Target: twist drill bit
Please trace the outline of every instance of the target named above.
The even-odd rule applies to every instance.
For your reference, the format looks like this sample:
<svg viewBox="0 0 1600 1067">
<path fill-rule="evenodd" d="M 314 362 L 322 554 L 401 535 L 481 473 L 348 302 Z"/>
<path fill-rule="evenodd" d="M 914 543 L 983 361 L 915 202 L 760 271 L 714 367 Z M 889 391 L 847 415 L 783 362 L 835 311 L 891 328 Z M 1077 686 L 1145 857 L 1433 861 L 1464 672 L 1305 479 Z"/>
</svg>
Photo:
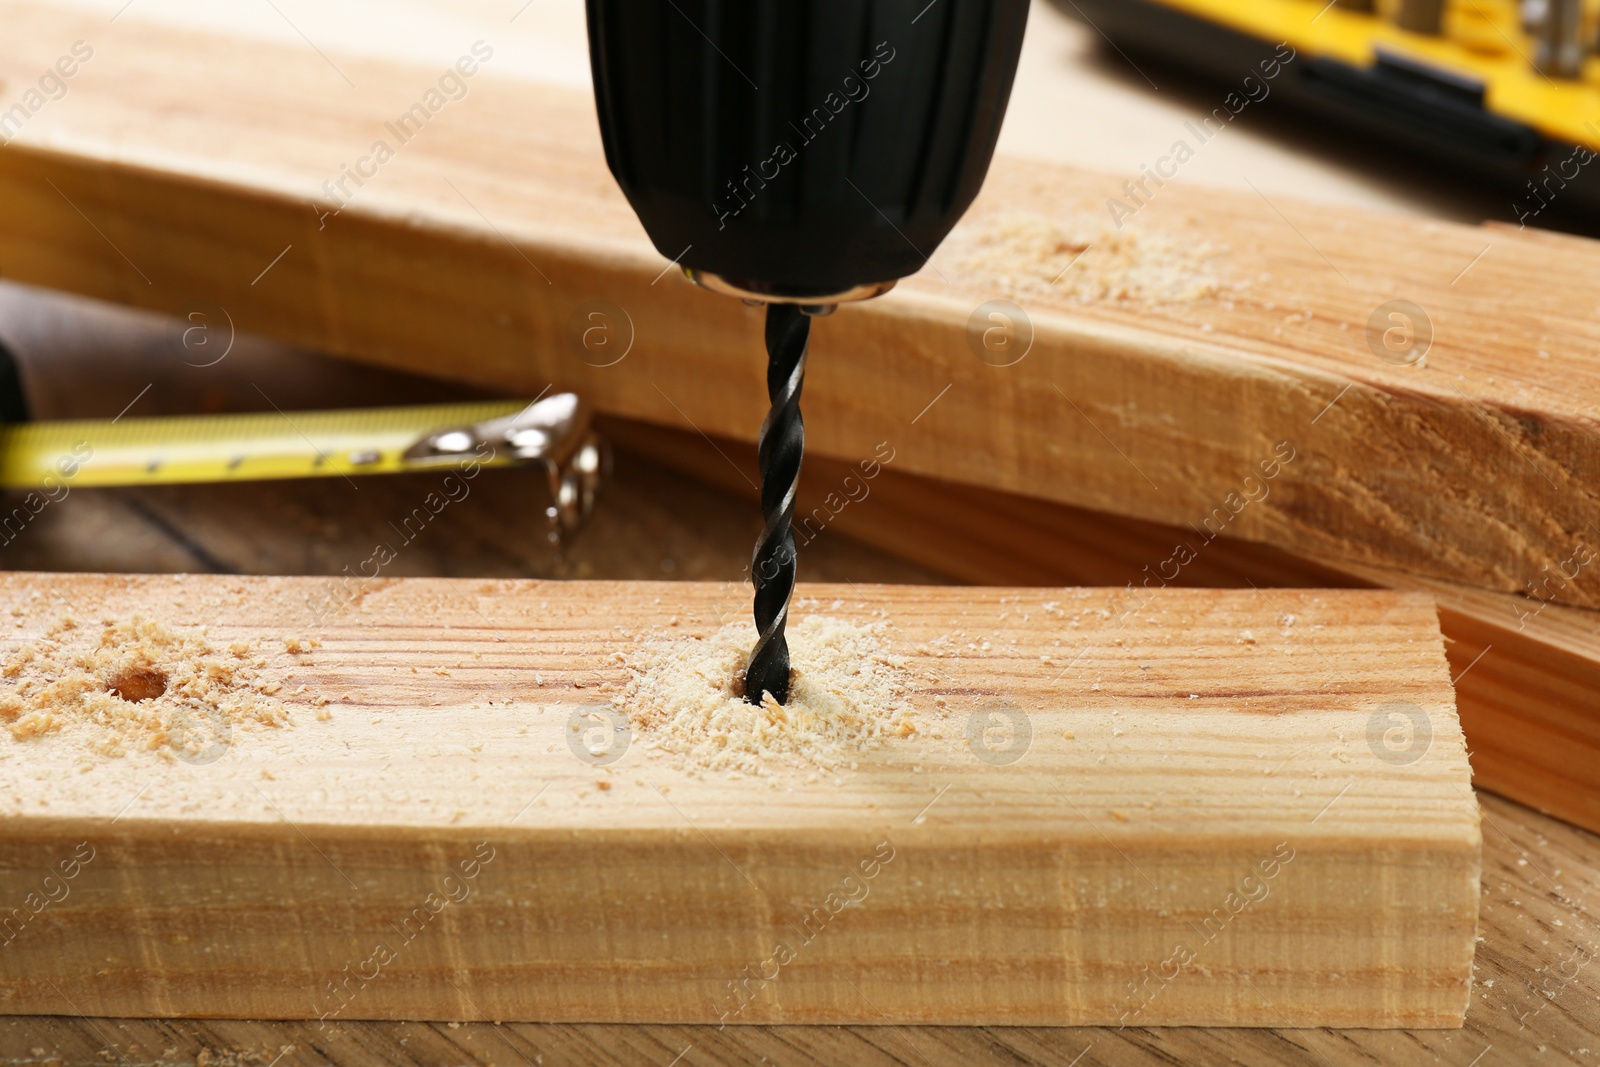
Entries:
<svg viewBox="0 0 1600 1067">
<path fill-rule="evenodd" d="M 770 408 L 760 430 L 758 454 L 761 482 L 761 503 L 765 524 L 754 548 L 751 571 L 754 588 L 754 616 L 759 636 L 745 672 L 745 700 L 758 706 L 766 692 L 781 704 L 788 698 L 790 669 L 789 653 L 784 631 L 796 574 L 796 551 L 791 525 L 803 456 L 804 430 L 799 407 L 810 325 L 806 312 L 792 304 L 771 304 L 767 312 L 765 339 L 769 357 L 767 377 Z"/>
</svg>

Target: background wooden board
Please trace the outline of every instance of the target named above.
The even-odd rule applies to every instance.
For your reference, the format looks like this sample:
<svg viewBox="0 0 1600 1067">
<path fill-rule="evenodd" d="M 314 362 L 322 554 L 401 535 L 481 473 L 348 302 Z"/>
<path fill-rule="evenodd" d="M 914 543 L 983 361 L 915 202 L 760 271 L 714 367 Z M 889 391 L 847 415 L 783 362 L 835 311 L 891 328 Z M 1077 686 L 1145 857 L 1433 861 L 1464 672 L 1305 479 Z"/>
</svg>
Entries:
<svg viewBox="0 0 1600 1067">
<path fill-rule="evenodd" d="M 1153 308 L 1071 300 L 1044 278 L 1018 290 L 999 268 L 967 266 L 957 247 L 1022 212 L 1038 222 L 1087 217 L 1098 227 L 1119 180 L 1037 164 L 1001 161 L 972 214 L 927 269 L 884 300 L 843 311 L 817 328 L 806 392 L 814 451 L 851 461 L 892 439 L 905 469 L 1168 523 L 1203 522 L 1285 441 L 1299 458 L 1230 526 L 1245 537 L 1508 591 L 1536 583 L 1599 537 L 1600 440 L 1594 413 L 1600 382 L 1590 355 L 1600 338 L 1582 281 L 1600 262 L 1592 246 L 1349 210 L 1337 215 L 1254 191 L 1208 192 L 1172 185 L 1140 212 L 1136 225 L 1185 246 L 1216 246 L 1217 295 Z M 7 275 L 163 310 L 209 299 L 242 325 L 355 358 L 525 391 L 554 378 L 614 413 L 749 438 L 762 405 L 758 312 L 689 288 L 649 246 L 603 168 L 587 96 L 485 71 L 470 94 L 443 112 L 334 218 L 322 218 L 323 183 L 370 144 L 436 73 L 412 62 L 320 56 L 301 47 L 251 41 L 247 65 L 227 34 L 97 20 L 16 1 L 0 73 L 13 80 L 55 58 L 49 49 L 92 23 L 105 42 L 63 105 L 34 116 L 0 159 L 0 205 L 10 205 L 0 262 Z M 1029 357 L 1006 369 L 987 365 L 968 348 L 968 319 L 984 301 L 1009 295 L 1024 304 L 1036 335 Z M 1436 336 L 1422 364 L 1391 366 L 1368 349 L 1366 327 L 1380 305 L 1401 297 L 1423 306 Z M 622 310 L 636 342 L 621 364 L 589 365 L 568 337 L 579 305 L 599 298 Z M 1565 603 L 1600 605 L 1600 572 L 1589 566 L 1553 591 Z M 329 92 L 330 62 L 350 83 Z"/>
</svg>

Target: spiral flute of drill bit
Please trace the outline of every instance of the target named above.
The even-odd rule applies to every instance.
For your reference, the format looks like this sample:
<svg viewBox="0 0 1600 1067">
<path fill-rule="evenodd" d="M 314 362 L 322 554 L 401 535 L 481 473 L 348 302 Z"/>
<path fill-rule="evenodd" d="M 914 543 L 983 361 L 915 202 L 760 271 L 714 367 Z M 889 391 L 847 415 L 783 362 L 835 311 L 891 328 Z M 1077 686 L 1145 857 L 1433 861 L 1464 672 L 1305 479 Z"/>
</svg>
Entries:
<svg viewBox="0 0 1600 1067">
<path fill-rule="evenodd" d="M 788 698 L 790 666 L 785 627 L 796 576 L 796 551 L 791 525 L 803 457 L 804 433 L 800 403 L 810 324 L 808 316 L 795 305 L 775 304 L 768 308 L 765 332 L 769 361 L 767 376 L 770 410 L 760 430 L 758 457 L 761 480 L 761 503 L 765 524 L 753 552 L 754 614 L 758 635 L 745 675 L 745 700 L 758 705 L 766 692 L 781 704 Z"/>
</svg>

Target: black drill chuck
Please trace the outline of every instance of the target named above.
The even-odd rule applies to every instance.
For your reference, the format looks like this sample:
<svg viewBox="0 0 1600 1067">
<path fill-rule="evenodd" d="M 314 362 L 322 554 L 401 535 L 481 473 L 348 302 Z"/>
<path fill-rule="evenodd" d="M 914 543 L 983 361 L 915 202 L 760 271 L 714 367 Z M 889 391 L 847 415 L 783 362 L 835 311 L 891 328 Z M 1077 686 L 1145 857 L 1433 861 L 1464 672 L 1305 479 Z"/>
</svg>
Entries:
<svg viewBox="0 0 1600 1067">
<path fill-rule="evenodd" d="M 600 126 L 609 166 L 659 252 L 714 288 L 821 304 L 870 293 L 920 269 L 975 197 L 988 167 L 1012 84 L 1027 13 L 1025 0 L 588 0 L 588 28 Z"/>
</svg>

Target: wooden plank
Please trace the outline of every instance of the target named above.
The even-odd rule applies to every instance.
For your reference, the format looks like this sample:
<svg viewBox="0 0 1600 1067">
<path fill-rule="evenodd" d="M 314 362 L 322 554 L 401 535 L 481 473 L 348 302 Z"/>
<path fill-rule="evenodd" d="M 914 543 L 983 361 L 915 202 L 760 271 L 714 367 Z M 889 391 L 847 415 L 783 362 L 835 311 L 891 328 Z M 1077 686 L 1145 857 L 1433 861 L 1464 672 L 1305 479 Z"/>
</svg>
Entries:
<svg viewBox="0 0 1600 1067">
<path fill-rule="evenodd" d="M 1489 1049 L 1480 1064 L 1537 1062 L 1584 1067 L 1596 1036 L 1596 1020 L 1586 1004 L 1596 987 L 1586 968 L 1573 980 L 1570 962 L 1591 952 L 1600 928 L 1579 902 L 1600 884 L 1596 837 L 1490 794 L 1481 798 L 1486 823 L 1480 928 L 1484 939 L 1475 964 L 1473 1001 L 1463 1030 L 1115 1028 L 940 1027 L 751 1025 L 738 1027 L 593 1024 L 348 1022 L 181 1020 L 45 1017 L 0 1017 L 0 1053 L 76 1064 L 92 1062 L 105 1051 L 138 1063 L 170 1048 L 169 1062 L 267 1062 L 280 1055 L 278 1067 L 387 1067 L 394 1064 L 481 1061 L 630 1067 L 636 1063 L 761 1062 L 780 1067 L 842 1062 L 872 1067 L 967 1067 L 972 1064 L 1023 1063 L 1045 1067 L 1134 1067 L 1231 1061 L 1249 1067 L 1365 1067 L 1424 1059 L 1464 1066 Z M 1560 891 L 1546 876 L 1559 869 Z"/>
<path fill-rule="evenodd" d="M 1600 636 L 1600 612 L 1434 580 L 1397 570 L 1307 559 L 1266 545 L 1225 537 L 1207 541 L 1195 531 L 1100 513 L 1006 493 L 923 478 L 880 464 L 871 479 L 859 465 L 811 456 L 802 479 L 799 504 L 802 556 L 829 529 L 954 578 L 984 584 L 1057 586 L 1067 584 L 1207 588 L 1389 588 L 1427 593 L 1436 599 L 1476 784 L 1592 830 L 1600 830 Z M 611 418 L 604 423 L 606 435 L 623 447 L 752 499 L 757 468 L 752 445 Z"/>
<path fill-rule="evenodd" d="M 156 1016 L 802 1022 L 1459 1026 L 1467 1001 L 1478 905 L 1479 819 L 1430 600 L 1388 592 L 1167 592 L 1126 614 L 1115 591 L 818 586 L 803 588 L 797 614 L 884 621 L 918 727 L 828 773 L 739 778 L 675 764 L 642 724 L 619 762 L 596 768 L 568 746 L 569 719 L 584 705 L 608 707 L 645 636 L 707 633 L 748 610 L 741 586 L 376 579 L 318 626 L 327 579 L 6 575 L 0 578 L 12 652 L 69 612 L 91 623 L 141 613 L 178 628 L 205 624 L 217 649 L 247 641 L 296 721 L 289 728 L 235 727 L 210 763 L 138 750 L 97 758 L 90 724 L 16 742 L 0 734 L 0 898 L 39 912 L 10 929 L 0 1011 Z M 968 726 L 1009 711 L 1022 747 L 968 743 Z M 824 928 L 810 915 L 836 891 L 857 899 Z M 1389 746 L 1394 708 L 1411 708 L 1411 743 Z M 441 913 L 421 934 L 399 930 L 422 905 Z M 41 879 L 73 867 L 68 893 Z M 1195 957 L 1153 977 L 1182 945 Z M 323 643 L 309 652 L 277 651 L 316 635 Z"/>
<path fill-rule="evenodd" d="M 1109 249 L 1129 239 L 1103 222 L 1121 181 L 1056 167 L 1001 160 L 976 208 L 931 266 L 889 296 L 818 325 L 805 397 L 813 452 L 852 461 L 889 439 L 909 471 L 1177 525 L 1204 522 L 1249 489 L 1281 445 L 1294 449 L 1264 497 L 1223 520 L 1230 533 L 1294 549 L 1504 591 L 1520 590 L 1595 549 L 1600 501 L 1599 371 L 1591 356 L 1600 340 L 1585 284 L 1600 262 L 1595 246 L 1306 205 L 1239 192 L 1162 187 L 1129 225 L 1157 265 L 1210 251 L 1211 295 L 1166 303 L 1087 297 L 1068 269 L 1079 228 L 1106 247 L 1070 269 L 1105 281 Z M 588 97 L 480 70 L 468 95 L 439 113 L 332 217 L 326 190 L 439 75 L 416 64 L 340 56 L 351 86 L 305 48 L 139 24 L 136 11 L 109 26 L 72 12 L 8 0 L 0 79 L 25 86 L 92 24 L 98 51 L 75 77 L 70 95 L 33 114 L 0 157 L 0 268 L 8 276 L 170 312 L 201 298 L 225 308 L 239 326 L 358 359 L 524 391 L 558 381 L 613 413 L 751 439 L 763 409 L 758 312 L 689 288 L 649 245 L 603 168 Z M 1026 359 L 1008 368 L 988 365 L 969 346 L 969 319 L 997 296 L 1023 304 L 1035 335 Z M 1387 364 L 1368 345 L 1368 321 L 1395 298 L 1422 306 L 1435 336 L 1421 364 Z M 634 342 L 621 364 L 592 366 L 570 328 L 581 306 L 608 300 L 612 322 Z M 1551 591 L 1559 602 L 1600 606 L 1600 568 L 1586 564 Z M 987 266 L 968 254 L 988 243 Z"/>
</svg>

